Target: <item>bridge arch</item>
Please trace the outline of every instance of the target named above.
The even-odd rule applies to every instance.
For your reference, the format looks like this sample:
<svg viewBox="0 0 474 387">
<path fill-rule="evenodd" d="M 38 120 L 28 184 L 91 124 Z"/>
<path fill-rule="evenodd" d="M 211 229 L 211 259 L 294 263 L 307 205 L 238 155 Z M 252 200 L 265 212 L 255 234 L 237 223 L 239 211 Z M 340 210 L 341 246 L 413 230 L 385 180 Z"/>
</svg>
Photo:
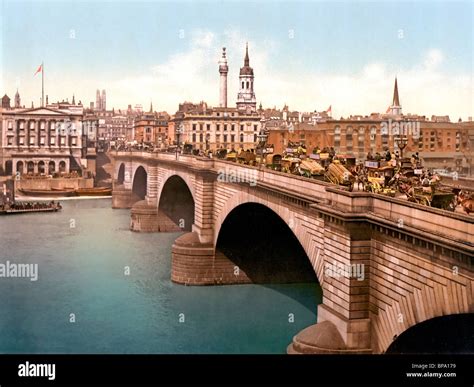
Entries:
<svg viewBox="0 0 474 387">
<path fill-rule="evenodd" d="M 125 178 L 125 163 L 121 162 L 119 166 L 116 179 L 117 184 L 120 185 L 124 184 Z"/>
<path fill-rule="evenodd" d="M 146 169 L 142 166 L 137 166 L 133 174 L 132 195 L 138 200 L 144 200 L 146 196 L 147 192 L 147 183 L 148 175 Z"/>
<path fill-rule="evenodd" d="M 194 223 L 195 209 L 195 201 L 191 190 L 187 182 L 180 175 L 174 174 L 168 177 L 164 182 L 160 191 L 158 202 L 158 212 L 160 217 L 169 220 L 181 230 L 186 231 L 191 231 Z"/>
<path fill-rule="evenodd" d="M 323 284 L 323 265 L 324 257 L 321 239 L 323 235 L 316 232 L 312 235 L 308 232 L 308 228 L 302 225 L 306 222 L 323 231 L 323 225 L 315 222 L 323 222 L 308 217 L 304 214 L 297 211 L 286 206 L 281 206 L 267 198 L 258 197 L 251 195 L 244 195 L 240 192 L 227 199 L 225 204 L 219 212 L 216 219 L 215 224 L 214 245 L 216 249 L 216 254 L 219 254 L 219 239 L 226 220 L 235 210 L 244 205 L 252 205 L 253 209 L 263 206 L 267 211 L 267 215 L 274 214 L 273 221 L 280 220 L 286 227 L 287 232 L 291 234 L 300 245 L 311 265 L 317 280 L 322 288 Z"/>
<path fill-rule="evenodd" d="M 470 353 L 474 353 L 474 313 L 468 314 L 458 314 L 435 317 L 424 321 L 409 328 L 402 333 L 391 343 L 386 352 L 390 354 L 425 353 L 439 353 L 443 354 Z"/>
<path fill-rule="evenodd" d="M 433 320 L 451 316 L 467 314 L 472 314 L 474 310 L 474 305 L 469 305 L 466 292 L 470 291 L 469 280 L 468 278 L 465 285 L 461 284 L 462 278 L 458 278 L 459 283 L 445 285 L 435 282 L 429 285 L 422 285 L 421 289 L 417 289 L 400 296 L 398 300 L 393 302 L 391 306 L 385 310 L 378 308 L 378 316 L 373 316 L 372 321 L 372 326 L 373 346 L 376 353 L 385 353 L 398 339 L 406 334 L 410 336 L 410 332 L 417 329 L 417 326 L 423 326 Z M 458 294 L 457 298 L 447 294 L 452 293 Z"/>
</svg>

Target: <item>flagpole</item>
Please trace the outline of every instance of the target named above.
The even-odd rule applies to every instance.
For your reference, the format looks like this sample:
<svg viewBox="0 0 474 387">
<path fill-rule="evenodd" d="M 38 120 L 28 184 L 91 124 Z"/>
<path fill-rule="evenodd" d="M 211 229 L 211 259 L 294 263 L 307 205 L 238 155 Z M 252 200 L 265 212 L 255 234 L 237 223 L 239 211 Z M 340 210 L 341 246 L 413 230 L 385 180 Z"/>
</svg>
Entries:
<svg viewBox="0 0 474 387">
<path fill-rule="evenodd" d="M 42 74 L 42 101 L 41 106 L 44 107 L 44 62 L 42 62 L 42 72 L 41 70 Z"/>
</svg>

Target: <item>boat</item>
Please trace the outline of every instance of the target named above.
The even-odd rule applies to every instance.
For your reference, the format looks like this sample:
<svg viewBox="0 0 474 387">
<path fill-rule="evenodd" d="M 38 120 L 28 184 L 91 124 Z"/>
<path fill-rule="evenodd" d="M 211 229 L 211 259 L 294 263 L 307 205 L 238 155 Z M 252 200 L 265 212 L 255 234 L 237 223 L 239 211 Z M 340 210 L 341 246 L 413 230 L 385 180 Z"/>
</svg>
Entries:
<svg viewBox="0 0 474 387">
<path fill-rule="evenodd" d="M 104 187 L 96 187 L 94 188 L 80 188 L 75 190 L 75 193 L 79 196 L 110 196 L 112 193 L 112 188 Z"/>
<path fill-rule="evenodd" d="M 62 209 L 62 206 L 58 203 L 52 203 L 40 206 L 38 204 L 30 203 L 22 203 L 21 205 L 17 205 L 2 207 L 0 210 L 0 215 L 8 215 L 28 213 L 49 212 L 56 212 Z"/>
<path fill-rule="evenodd" d="M 74 196 L 75 194 L 75 190 L 73 189 L 50 189 L 52 190 L 46 189 L 28 189 L 23 188 L 19 189 L 19 191 L 24 194 L 30 196 L 63 196 Z"/>
</svg>

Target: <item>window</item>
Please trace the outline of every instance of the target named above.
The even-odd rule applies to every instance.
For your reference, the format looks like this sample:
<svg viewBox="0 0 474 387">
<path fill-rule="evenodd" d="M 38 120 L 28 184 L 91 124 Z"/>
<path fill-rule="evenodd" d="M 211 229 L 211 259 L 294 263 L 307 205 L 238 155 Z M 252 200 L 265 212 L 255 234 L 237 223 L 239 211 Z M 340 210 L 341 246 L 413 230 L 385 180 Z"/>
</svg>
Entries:
<svg viewBox="0 0 474 387">
<path fill-rule="evenodd" d="M 41 130 L 45 130 L 45 123 L 46 122 L 42 121 L 40 123 L 40 128 Z"/>
<path fill-rule="evenodd" d="M 249 83 L 247 80 L 246 84 L 246 88 L 249 89 Z"/>
<path fill-rule="evenodd" d="M 35 125 L 35 122 L 31 121 L 30 122 L 30 127 L 29 125 L 30 129 L 34 129 Z"/>
<path fill-rule="evenodd" d="M 66 141 L 65 137 L 61 137 L 60 142 L 61 145 L 65 145 L 65 139 Z"/>
<path fill-rule="evenodd" d="M 341 130 L 340 126 L 336 126 L 334 130 L 334 146 L 336 151 L 338 151 L 340 147 L 340 138 Z"/>
<path fill-rule="evenodd" d="M 225 134 L 223 138 L 224 138 L 224 143 L 227 143 L 227 134 Z"/>
<path fill-rule="evenodd" d="M 231 142 L 234 143 L 235 141 L 235 136 L 233 133 L 231 136 Z"/>
<path fill-rule="evenodd" d="M 196 133 L 193 133 L 192 136 L 192 142 L 195 143 L 196 141 Z"/>
<path fill-rule="evenodd" d="M 192 130 L 195 131 L 196 129 L 196 124 L 192 124 Z"/>
<path fill-rule="evenodd" d="M 8 121 L 8 130 L 12 130 L 13 128 L 13 121 Z"/>
<path fill-rule="evenodd" d="M 7 145 L 13 145 L 13 137 L 8 137 L 7 140 Z"/>
<path fill-rule="evenodd" d="M 72 137 L 71 140 L 71 144 L 72 146 L 76 146 L 77 141 L 76 137 Z"/>
<path fill-rule="evenodd" d="M 206 126 L 207 131 L 210 131 L 211 127 L 210 123 L 209 125 L 208 123 Z"/>
<path fill-rule="evenodd" d="M 45 143 L 45 137 L 40 137 L 40 145 L 44 145 Z"/>
<path fill-rule="evenodd" d="M 224 131 L 227 131 L 227 124 L 224 124 Z"/>
<path fill-rule="evenodd" d="M 256 144 L 257 140 L 257 134 L 254 134 L 254 141 Z"/>
<path fill-rule="evenodd" d="M 258 125 L 254 125 L 254 131 L 257 131 Z"/>
<path fill-rule="evenodd" d="M 240 130 L 243 131 L 244 131 L 244 125 L 240 125 Z"/>
<path fill-rule="evenodd" d="M 22 120 L 19 124 L 19 129 L 22 130 L 24 129 L 24 123 Z"/>
<path fill-rule="evenodd" d="M 353 130 L 350 126 L 346 128 L 346 149 L 348 152 L 352 152 L 353 148 Z"/>
<path fill-rule="evenodd" d="M 51 145 L 55 145 L 55 137 L 51 137 L 50 142 Z"/>
<path fill-rule="evenodd" d="M 24 145 L 24 138 L 22 137 L 19 138 L 19 143 L 20 145 Z"/>
<path fill-rule="evenodd" d="M 217 134 L 216 137 L 216 143 L 220 143 L 220 134 Z"/>
<path fill-rule="evenodd" d="M 231 126 L 231 130 L 234 131 L 235 131 L 235 124 L 232 124 Z"/>
<path fill-rule="evenodd" d="M 242 80 L 242 87 L 240 88 L 244 89 L 244 82 Z"/>
<path fill-rule="evenodd" d="M 216 131 L 220 131 L 220 124 L 216 124 Z"/>
<path fill-rule="evenodd" d="M 203 129 L 203 124 L 200 124 L 200 131 L 204 130 Z"/>
<path fill-rule="evenodd" d="M 240 137 L 240 141 L 241 143 L 244 142 L 244 136 L 241 132 Z"/>
<path fill-rule="evenodd" d="M 34 137 L 30 137 L 29 145 L 30 143 L 30 145 L 34 145 L 35 141 L 35 138 Z"/>
<path fill-rule="evenodd" d="M 203 134 L 200 134 L 199 137 L 199 142 L 202 143 L 203 141 Z"/>
</svg>

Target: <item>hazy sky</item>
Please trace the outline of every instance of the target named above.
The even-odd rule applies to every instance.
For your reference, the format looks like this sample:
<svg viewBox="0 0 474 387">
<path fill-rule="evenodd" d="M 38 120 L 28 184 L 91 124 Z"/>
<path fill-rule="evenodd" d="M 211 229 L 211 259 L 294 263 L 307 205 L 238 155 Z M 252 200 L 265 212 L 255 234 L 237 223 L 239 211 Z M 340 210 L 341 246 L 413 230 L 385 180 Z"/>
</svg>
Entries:
<svg viewBox="0 0 474 387">
<path fill-rule="evenodd" d="M 45 62 L 45 90 L 50 102 L 75 96 L 86 105 L 95 100 L 96 88 L 107 89 L 107 107 L 125 108 L 129 104 L 141 104 L 148 110 L 151 99 L 155 109 L 175 112 L 180 102 L 205 100 L 211 105 L 217 105 L 219 96 L 218 62 L 222 46 L 226 46 L 229 54 L 228 99 L 230 106 L 235 106 L 239 69 L 243 64 L 245 42 L 249 41 L 250 63 L 254 68 L 257 101 L 268 107 L 288 105 L 291 109 L 307 111 L 324 110 L 331 104 L 334 117 L 385 111 L 391 102 L 394 76 L 398 76 L 401 103 L 405 113 L 448 115 L 455 120 L 473 115 L 473 31 L 474 8 L 472 2 L 436 2 L 431 1 L 389 2 L 342 1 L 338 2 L 227 1 L 125 2 L 8 1 L 0 0 L 1 30 L 0 50 L 1 60 L 1 92 L 13 96 L 18 86 L 24 105 L 40 104 L 41 76 L 32 76 L 41 63 Z"/>
</svg>

